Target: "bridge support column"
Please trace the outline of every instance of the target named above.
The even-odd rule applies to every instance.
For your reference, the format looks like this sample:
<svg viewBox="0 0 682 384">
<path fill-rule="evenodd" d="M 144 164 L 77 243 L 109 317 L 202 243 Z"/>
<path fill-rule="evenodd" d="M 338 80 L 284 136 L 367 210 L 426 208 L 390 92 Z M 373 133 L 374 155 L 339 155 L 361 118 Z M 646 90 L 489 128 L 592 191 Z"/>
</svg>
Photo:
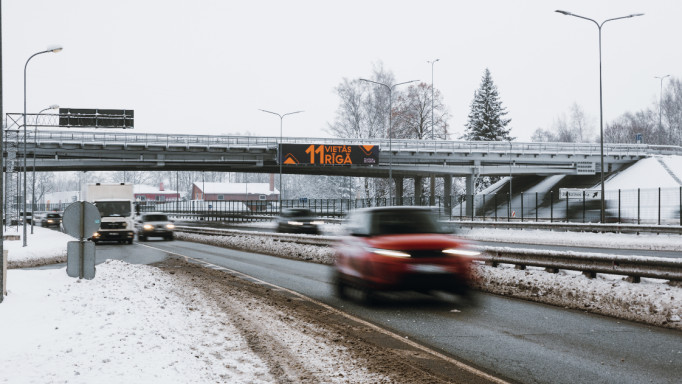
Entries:
<svg viewBox="0 0 682 384">
<path fill-rule="evenodd" d="M 475 175 L 469 175 L 465 177 L 466 190 L 466 194 L 465 198 L 466 204 L 465 208 L 467 217 L 471 217 L 473 210 L 473 196 L 475 189 Z"/>
<path fill-rule="evenodd" d="M 395 201 L 391 203 L 397 205 L 403 205 L 404 186 L 403 181 L 404 183 L 404 178 L 402 177 L 395 177 L 395 185 L 396 190 Z"/>
<path fill-rule="evenodd" d="M 421 205 L 422 203 L 423 191 L 423 177 L 419 176 L 415 176 L 414 179 L 414 195 L 415 200 L 414 205 Z"/>
<path fill-rule="evenodd" d="M 444 178 L 444 185 L 443 204 L 445 209 L 445 213 L 449 216 L 451 215 L 452 186 L 452 176 L 447 174 Z"/>
<path fill-rule="evenodd" d="M 430 191 L 429 204 L 430 206 L 434 206 L 435 204 L 435 175 L 432 174 L 430 177 Z"/>
</svg>

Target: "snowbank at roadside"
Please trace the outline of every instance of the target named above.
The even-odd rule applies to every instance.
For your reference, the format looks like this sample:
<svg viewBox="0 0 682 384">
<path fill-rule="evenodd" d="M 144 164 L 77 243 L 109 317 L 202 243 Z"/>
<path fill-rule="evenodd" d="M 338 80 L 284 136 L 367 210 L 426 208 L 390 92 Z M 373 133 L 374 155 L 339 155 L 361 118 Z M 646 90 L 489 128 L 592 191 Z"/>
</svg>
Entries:
<svg viewBox="0 0 682 384">
<path fill-rule="evenodd" d="M 89 281 L 67 277 L 64 268 L 45 270 L 8 270 L 8 295 L 0 306 L 0 326 L 3 330 L 3 346 L 0 350 L 1 382 L 69 382 L 73 383 L 112 382 L 239 382 L 268 383 L 274 381 L 265 365 L 249 349 L 247 344 L 223 313 L 213 313 L 213 308 L 200 296 L 179 284 L 168 274 L 150 266 L 128 264 L 120 261 L 108 261 L 97 266 L 97 278 Z"/>
<path fill-rule="evenodd" d="M 8 269 L 15 268 L 26 268 L 66 262 L 67 256 L 67 242 L 77 240 L 68 235 L 57 230 L 39 227 L 34 227 L 32 235 L 28 229 L 27 247 L 23 247 L 23 231 L 21 227 L 17 233 L 16 227 L 10 227 L 3 233 L 7 236 L 19 236 L 18 240 L 4 240 L 3 245 L 3 249 L 8 251 Z"/>
</svg>

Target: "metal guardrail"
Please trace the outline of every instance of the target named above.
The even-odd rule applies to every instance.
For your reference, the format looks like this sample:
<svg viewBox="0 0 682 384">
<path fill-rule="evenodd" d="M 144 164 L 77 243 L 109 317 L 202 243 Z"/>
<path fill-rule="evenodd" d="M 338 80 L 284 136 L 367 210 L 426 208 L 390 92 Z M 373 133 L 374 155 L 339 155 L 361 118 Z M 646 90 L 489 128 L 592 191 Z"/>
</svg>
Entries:
<svg viewBox="0 0 682 384">
<path fill-rule="evenodd" d="M 677 234 L 682 235 L 682 226 L 668 225 L 648 225 L 626 224 L 610 224 L 588 223 L 546 222 L 511 222 L 501 221 L 497 222 L 493 221 L 463 221 L 449 221 L 450 225 L 456 228 L 472 229 L 489 228 L 520 229 L 529 229 L 576 232 L 599 232 L 622 233 L 645 233 L 668 234 Z"/>
<path fill-rule="evenodd" d="M 300 244 L 305 244 L 319 246 L 330 246 L 339 238 L 331 236 L 305 235 L 277 233 L 262 232 L 239 230 L 198 227 L 180 226 L 176 226 L 175 229 L 180 232 L 187 233 L 208 235 L 221 236 L 255 236 L 266 237 L 283 242 L 288 242 Z"/>
<path fill-rule="evenodd" d="M 93 142 L 156 145 L 188 145 L 219 146 L 234 146 L 276 148 L 279 143 L 298 143 L 341 144 L 349 145 L 368 144 L 379 145 L 381 149 L 389 147 L 389 140 L 380 138 L 336 138 L 290 137 L 230 136 L 206 135 L 159 134 L 150 133 L 94 132 L 67 130 L 43 130 L 37 132 L 37 142 L 48 141 L 92 143 Z M 540 154 L 552 153 L 598 155 L 601 151 L 598 143 L 555 143 L 533 142 L 490 142 L 393 139 L 391 143 L 392 150 L 414 150 L 422 152 L 455 152 L 472 153 L 476 152 L 493 153 Z M 604 154 L 608 156 L 643 156 L 656 154 L 661 155 L 682 155 L 682 147 L 658 145 L 604 143 Z M 30 136 L 28 141 L 33 142 L 34 137 Z"/>
<path fill-rule="evenodd" d="M 678 281 L 682 281 L 682 259 L 660 258 L 637 256 L 623 256 L 606 254 L 548 251 L 528 249 L 514 249 L 503 247 L 476 246 L 483 254 L 478 258 L 492 266 L 500 264 L 509 264 L 516 265 L 518 269 L 524 269 L 528 266 L 546 268 L 548 272 L 558 272 L 559 269 L 579 271 L 589 277 L 595 277 L 597 273 L 628 276 L 631 282 L 639 282 L 641 277 L 645 277 Z M 199 234 L 219 236 L 256 236 L 273 238 L 283 242 L 289 242 L 319 246 L 330 246 L 340 238 L 336 236 L 324 236 L 285 234 L 223 229 L 177 226 L 176 230 L 181 232 Z"/>
<path fill-rule="evenodd" d="M 682 281 L 682 259 L 645 257 L 639 256 L 625 256 L 591 253 L 561 252 L 548 252 L 540 250 L 528 249 L 514 249 L 495 247 L 480 247 L 488 254 L 483 257 L 488 265 L 496 266 L 501 263 L 516 265 L 518 269 L 525 269 L 526 266 L 530 266 L 546 268 L 549 272 L 556 272 L 561 269 L 582 271 L 586 276 L 593 277 L 597 273 L 629 276 L 632 282 L 639 282 L 640 277 L 646 277 L 669 280 Z"/>
</svg>

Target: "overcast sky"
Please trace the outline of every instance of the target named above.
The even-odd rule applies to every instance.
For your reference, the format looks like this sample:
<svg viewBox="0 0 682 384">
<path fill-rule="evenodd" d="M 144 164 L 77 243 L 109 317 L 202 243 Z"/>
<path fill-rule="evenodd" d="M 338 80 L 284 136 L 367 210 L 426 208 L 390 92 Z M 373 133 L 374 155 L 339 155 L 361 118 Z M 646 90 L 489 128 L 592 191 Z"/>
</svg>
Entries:
<svg viewBox="0 0 682 384">
<path fill-rule="evenodd" d="M 599 123 L 599 81 L 598 28 L 591 22 L 553 12 L 558 8 L 599 21 L 641 12 L 645 16 L 613 21 L 603 27 L 604 116 L 607 122 L 626 112 L 645 109 L 658 100 L 660 83 L 654 76 L 670 75 L 682 79 L 681 21 L 682 2 L 671 0 L 624 1 L 459 1 L 436 0 L 408 1 L 341 1 L 113 0 L 6 0 L 2 2 L 3 91 L 5 112 L 23 112 L 23 65 L 32 54 L 56 45 L 64 46 L 63 52 L 33 57 L 28 68 L 28 113 L 35 113 L 52 104 L 73 108 L 122 108 L 135 110 L 135 132 L 210 134 L 246 133 L 261 136 L 279 136 L 279 117 L 260 112 L 259 108 L 283 113 L 304 109 L 305 113 L 285 117 L 284 136 L 328 137 L 327 126 L 334 120 L 339 101 L 334 89 L 343 80 L 370 76 L 373 64 L 380 62 L 395 75 L 396 82 L 415 80 L 431 83 L 432 66 L 426 61 L 440 59 L 434 66 L 434 86 L 442 91 L 450 112 L 453 139 L 462 134 L 473 95 L 479 84 L 485 68 L 489 68 L 511 120 L 512 135 L 526 142 L 537 127 L 547 128 L 575 102 L 583 108 L 596 131 Z"/>
</svg>

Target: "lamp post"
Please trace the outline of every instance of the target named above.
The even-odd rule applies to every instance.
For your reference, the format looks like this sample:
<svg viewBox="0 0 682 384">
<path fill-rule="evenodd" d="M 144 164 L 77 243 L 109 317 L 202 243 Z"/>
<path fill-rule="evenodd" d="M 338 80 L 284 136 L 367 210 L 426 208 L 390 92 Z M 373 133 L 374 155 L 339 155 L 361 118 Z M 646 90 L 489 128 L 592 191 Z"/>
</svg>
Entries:
<svg viewBox="0 0 682 384">
<path fill-rule="evenodd" d="M 282 126 L 284 117 L 290 115 L 305 112 L 301 110 L 282 114 L 266 110 L 260 109 L 258 110 L 275 115 L 277 115 L 280 119 L 280 140 L 278 148 L 279 176 L 280 193 L 279 194 L 279 210 L 281 213 L 282 207 L 282 196 L 284 189 L 282 182 L 282 167 L 283 159 L 281 158 L 282 154 L 280 152 L 283 138 L 282 133 Z"/>
<path fill-rule="evenodd" d="M 653 78 L 660 79 L 660 87 L 659 106 L 659 129 L 662 129 L 662 92 L 663 80 L 671 75 L 666 75 L 661 77 L 657 76 L 653 76 L 655 77 Z"/>
<path fill-rule="evenodd" d="M 393 181 L 392 176 L 392 92 L 394 87 L 401 85 L 416 82 L 420 80 L 413 80 L 390 85 L 362 78 L 359 80 L 383 86 L 387 88 L 389 92 L 389 128 L 389 154 L 390 152 L 389 161 L 389 200 L 392 204 L 393 193 L 392 192 L 392 185 Z"/>
<path fill-rule="evenodd" d="M 432 140 L 435 140 L 434 129 L 434 64 L 440 60 L 438 59 L 437 59 L 433 61 L 427 61 L 427 63 L 430 63 L 432 68 L 432 81 L 431 85 L 432 91 L 432 109 L 431 107 L 432 113 L 432 119 L 431 123 L 432 127 Z"/>
<path fill-rule="evenodd" d="M 34 132 L 34 147 L 32 177 L 32 200 L 31 215 L 32 219 L 31 224 L 31 234 L 35 233 L 34 232 L 34 219 L 33 215 L 35 210 L 36 201 L 35 196 L 35 179 L 36 159 L 37 137 L 37 129 L 39 117 L 43 112 L 48 110 L 55 109 L 59 109 L 59 105 L 52 105 L 46 108 L 45 108 L 39 112 L 36 118 L 36 122 Z"/>
<path fill-rule="evenodd" d="M 23 195 L 22 199 L 23 215 L 22 222 L 23 220 L 23 247 L 27 247 L 27 240 L 26 211 L 26 203 L 27 181 L 26 172 L 27 174 L 27 165 L 26 158 L 27 154 L 26 129 L 27 124 L 26 117 L 26 90 L 27 66 L 32 58 L 38 55 L 52 52 L 53 53 L 59 53 L 63 48 L 58 46 L 57 48 L 49 49 L 35 53 L 28 58 L 25 64 L 24 73 L 24 100 L 23 123 L 23 166 L 24 170 L 23 181 Z"/>
<path fill-rule="evenodd" d="M 556 10 L 555 12 L 565 15 L 579 18 L 593 22 L 598 27 L 599 45 L 599 87 L 600 109 L 600 163 L 601 167 L 600 171 L 601 185 L 601 200 L 600 219 L 602 223 L 605 222 L 605 197 L 604 174 L 604 148 L 603 125 L 603 103 L 602 80 L 602 44 L 601 42 L 602 28 L 604 24 L 611 21 L 645 15 L 642 13 L 632 14 L 625 16 L 608 19 L 602 22 L 601 24 L 592 19 L 561 10 Z"/>
</svg>

